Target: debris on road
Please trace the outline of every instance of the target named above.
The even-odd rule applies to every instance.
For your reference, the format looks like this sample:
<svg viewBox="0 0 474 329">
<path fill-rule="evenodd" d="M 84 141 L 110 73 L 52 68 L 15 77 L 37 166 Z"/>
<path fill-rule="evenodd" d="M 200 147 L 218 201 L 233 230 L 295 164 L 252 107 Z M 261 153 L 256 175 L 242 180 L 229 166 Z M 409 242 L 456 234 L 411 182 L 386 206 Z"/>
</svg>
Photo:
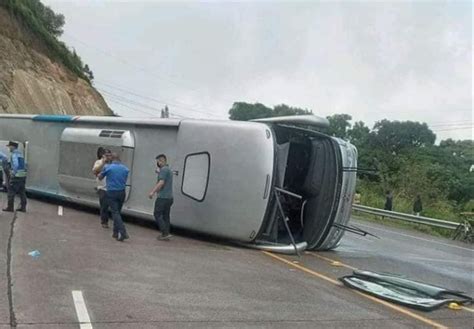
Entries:
<svg viewBox="0 0 474 329">
<path fill-rule="evenodd" d="M 38 250 L 35 250 L 31 251 L 27 254 L 30 256 L 34 259 L 37 259 L 41 254 Z"/>
<path fill-rule="evenodd" d="M 453 291 L 440 287 L 411 280 L 398 275 L 355 270 L 352 275 L 345 276 L 339 279 L 346 286 L 388 301 L 423 311 L 432 311 L 446 304 L 455 304 L 459 305 L 472 304 L 472 298 L 459 291 Z"/>
<path fill-rule="evenodd" d="M 458 303 L 452 302 L 450 304 L 449 302 L 448 308 L 452 310 L 461 310 L 462 308 Z"/>
</svg>

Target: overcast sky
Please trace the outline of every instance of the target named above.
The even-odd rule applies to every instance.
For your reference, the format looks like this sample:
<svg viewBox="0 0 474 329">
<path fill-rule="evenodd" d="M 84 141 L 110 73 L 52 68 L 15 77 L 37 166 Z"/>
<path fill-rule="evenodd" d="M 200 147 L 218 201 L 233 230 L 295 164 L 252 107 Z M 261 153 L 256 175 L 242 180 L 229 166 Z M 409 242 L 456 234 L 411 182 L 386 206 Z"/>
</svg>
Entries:
<svg viewBox="0 0 474 329">
<path fill-rule="evenodd" d="M 374 122 L 386 118 L 392 120 L 412 120 L 428 122 L 439 138 L 473 139 L 472 121 L 473 31 L 472 20 L 473 10 L 471 2 L 314 2 L 199 2 L 79 1 L 42 0 L 66 18 L 65 32 L 62 38 L 69 46 L 73 47 L 94 72 L 95 84 L 115 112 L 123 116 L 151 116 L 168 103 L 172 115 L 200 118 L 226 118 L 233 101 L 258 102 L 271 106 L 283 103 L 313 110 L 314 114 L 324 116 L 345 112 L 372 127 Z"/>
</svg>

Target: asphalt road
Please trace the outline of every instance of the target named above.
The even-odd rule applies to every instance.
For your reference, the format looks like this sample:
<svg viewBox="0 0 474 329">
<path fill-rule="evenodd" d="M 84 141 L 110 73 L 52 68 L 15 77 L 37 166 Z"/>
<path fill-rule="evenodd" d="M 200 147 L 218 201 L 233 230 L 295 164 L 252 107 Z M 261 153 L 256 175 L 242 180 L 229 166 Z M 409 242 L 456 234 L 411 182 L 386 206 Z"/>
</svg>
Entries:
<svg viewBox="0 0 474 329">
<path fill-rule="evenodd" d="M 123 243 L 111 239 L 111 231 L 100 227 L 97 214 L 67 207 L 63 207 L 62 216 L 58 214 L 58 205 L 30 199 L 28 214 L 0 214 L 0 329 L 9 328 L 13 325 L 19 328 L 80 328 L 81 300 L 74 301 L 72 291 L 78 291 L 83 300 L 92 325 L 82 324 L 83 328 L 332 328 L 422 328 L 429 327 L 474 328 L 474 313 L 469 309 L 454 311 L 446 308 L 429 313 L 415 311 L 370 298 L 340 285 L 337 279 L 357 268 L 403 274 L 411 278 L 473 293 L 473 251 L 468 245 L 365 222 L 353 223 L 377 235 L 381 239 L 367 238 L 347 234 L 337 251 L 320 253 L 309 252 L 299 257 L 276 255 L 230 245 L 191 235 L 177 236 L 170 242 L 156 241 L 157 231 L 151 226 L 133 222 L 126 223 L 131 239 Z M 31 250 L 38 250 L 41 254 L 36 260 L 27 255 Z M 0 194 L 4 206 L 6 196 Z"/>
</svg>

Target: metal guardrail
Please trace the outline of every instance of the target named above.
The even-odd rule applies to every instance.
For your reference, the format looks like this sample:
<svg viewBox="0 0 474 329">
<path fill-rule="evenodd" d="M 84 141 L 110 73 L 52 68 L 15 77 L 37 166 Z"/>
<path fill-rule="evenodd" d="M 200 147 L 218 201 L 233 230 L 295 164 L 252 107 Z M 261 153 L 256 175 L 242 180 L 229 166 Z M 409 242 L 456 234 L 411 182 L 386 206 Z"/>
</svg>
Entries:
<svg viewBox="0 0 474 329">
<path fill-rule="evenodd" d="M 358 211 L 365 213 L 381 216 L 389 218 L 397 219 L 415 223 L 438 227 L 447 229 L 456 230 L 459 226 L 464 224 L 458 222 L 454 222 L 431 218 L 402 213 L 391 211 L 360 205 L 353 204 L 352 209 Z"/>
</svg>

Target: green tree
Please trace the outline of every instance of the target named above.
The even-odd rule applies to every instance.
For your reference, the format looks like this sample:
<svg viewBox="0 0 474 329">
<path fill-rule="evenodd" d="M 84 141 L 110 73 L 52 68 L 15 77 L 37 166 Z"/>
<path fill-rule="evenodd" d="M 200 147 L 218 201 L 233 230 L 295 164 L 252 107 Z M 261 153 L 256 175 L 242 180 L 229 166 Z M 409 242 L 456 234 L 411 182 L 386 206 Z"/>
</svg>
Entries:
<svg viewBox="0 0 474 329">
<path fill-rule="evenodd" d="M 233 120 L 246 121 L 255 119 L 273 117 L 284 116 L 297 115 L 310 114 L 313 113 L 309 110 L 292 107 L 283 104 L 275 106 L 273 109 L 266 106 L 260 103 L 253 104 L 242 102 L 235 102 L 232 107 L 229 111 L 230 119 Z"/>
<path fill-rule="evenodd" d="M 329 125 L 328 134 L 337 137 L 348 140 L 348 129 L 349 129 L 351 125 L 349 121 L 353 119 L 352 118 L 351 116 L 347 114 L 335 114 L 326 118 L 329 120 Z"/>
<path fill-rule="evenodd" d="M 63 27 L 65 23 L 65 19 L 64 15 L 60 14 L 56 14 L 50 7 L 46 6 L 39 0 L 15 0 L 19 3 L 29 8 L 34 16 L 36 17 L 49 33 L 54 36 L 57 37 L 61 36 L 63 32 Z"/>
<path fill-rule="evenodd" d="M 370 135 L 371 137 L 370 130 L 362 121 L 357 121 L 359 122 L 355 122 L 351 129 L 347 132 L 347 135 L 351 143 L 355 145 L 357 148 L 366 146 L 369 143 Z"/>
<path fill-rule="evenodd" d="M 282 105 L 276 105 L 273 109 L 273 111 L 272 116 L 275 117 L 284 116 L 301 115 L 305 115 L 312 114 L 312 111 L 289 106 L 284 104 L 280 104 Z"/>
<path fill-rule="evenodd" d="M 433 145 L 436 139 L 436 135 L 430 130 L 426 123 L 423 123 L 408 121 L 403 122 L 397 121 L 382 120 L 375 123 L 373 130 L 375 133 L 375 140 L 379 147 L 388 151 L 397 153 L 406 148 L 417 147 L 424 147 Z"/>
</svg>

